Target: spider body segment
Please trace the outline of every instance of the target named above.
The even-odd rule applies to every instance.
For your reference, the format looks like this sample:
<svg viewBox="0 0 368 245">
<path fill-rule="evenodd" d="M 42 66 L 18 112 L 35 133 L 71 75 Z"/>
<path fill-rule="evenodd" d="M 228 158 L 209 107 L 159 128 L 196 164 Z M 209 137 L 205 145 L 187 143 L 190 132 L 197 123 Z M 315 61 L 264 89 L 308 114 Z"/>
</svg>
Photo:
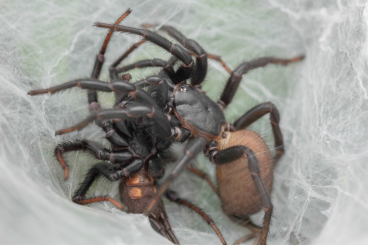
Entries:
<svg viewBox="0 0 368 245">
<path fill-rule="evenodd" d="M 79 79 L 53 88 L 30 91 L 31 95 L 56 92 L 76 86 L 87 90 L 92 115 L 86 119 L 72 127 L 57 131 L 58 135 L 81 129 L 94 121 L 104 129 L 112 146 L 112 152 L 94 153 L 97 158 L 103 156 L 103 160 L 108 160 L 115 165 L 111 168 L 98 172 L 111 180 L 121 180 L 120 189 L 121 201 L 135 212 L 144 213 L 149 216 L 154 228 L 175 243 L 174 235 L 169 232 L 167 218 L 162 218 L 159 225 L 157 216 L 164 212 L 160 196 L 165 194 L 170 200 L 185 205 L 203 216 L 220 238 L 223 244 L 227 244 L 211 219 L 193 205 L 179 198 L 171 191 L 167 191 L 170 185 L 188 165 L 190 161 L 202 152 L 217 166 L 218 189 L 214 188 L 222 202 L 224 212 L 234 221 L 252 230 L 252 234 L 247 236 L 243 240 L 259 235 L 261 245 L 266 244 L 273 207 L 269 196 L 272 185 L 273 166 L 284 152 L 282 134 L 279 126 L 280 118 L 277 108 L 270 102 L 259 104 L 248 111 L 232 124 L 226 121 L 223 111 L 231 102 L 239 85 L 243 75 L 253 69 L 271 64 L 279 64 L 283 65 L 302 60 L 304 56 L 299 56 L 292 59 L 282 59 L 266 57 L 242 63 L 232 72 L 219 56 L 209 54 L 195 41 L 187 38 L 173 27 L 167 26 L 160 27 L 182 45 L 173 44 L 167 39 L 152 31 L 119 25 L 119 20 L 115 24 L 95 23 L 97 27 L 108 28 L 110 32 L 119 31 L 142 36 L 143 40 L 135 44 L 115 62 L 110 67 L 111 84 L 97 80 L 98 76 L 92 76 L 93 79 Z M 208 58 L 217 60 L 231 73 L 220 98 L 217 103 L 211 100 L 200 87 L 206 76 Z M 157 59 L 140 61 L 121 68 L 116 67 L 126 56 L 145 41 L 149 41 L 170 52 L 174 57 L 167 62 Z M 177 160 L 173 169 L 157 190 L 155 180 L 162 177 L 163 170 L 160 157 L 175 141 L 184 142 L 188 140 L 184 156 Z M 245 128 L 266 114 L 269 114 L 275 142 L 276 154 L 273 158 L 261 136 Z M 119 72 L 127 72 L 130 68 L 163 67 L 158 76 L 149 77 L 133 84 L 129 82 L 128 75 L 123 75 L 123 80 L 118 77 Z M 95 90 L 115 93 L 117 99 L 113 110 L 99 110 Z M 88 180 L 88 175 L 85 181 L 77 192 L 73 200 L 81 204 L 88 203 L 83 197 L 94 179 Z M 249 220 L 249 215 L 256 213 L 263 208 L 265 212 L 263 227 L 256 226 Z M 202 177 L 206 175 L 189 166 L 191 171 Z M 174 65 L 177 60 L 182 62 L 175 72 Z M 59 161 L 66 170 L 66 164 L 57 155 Z M 144 155 L 136 153 L 146 148 Z M 101 60 L 97 55 L 96 64 Z M 192 54 L 195 58 L 195 62 L 191 59 Z M 185 83 L 190 78 L 190 84 Z M 144 134 L 143 138 L 136 136 Z M 142 89 L 148 87 L 147 92 Z"/>
</svg>

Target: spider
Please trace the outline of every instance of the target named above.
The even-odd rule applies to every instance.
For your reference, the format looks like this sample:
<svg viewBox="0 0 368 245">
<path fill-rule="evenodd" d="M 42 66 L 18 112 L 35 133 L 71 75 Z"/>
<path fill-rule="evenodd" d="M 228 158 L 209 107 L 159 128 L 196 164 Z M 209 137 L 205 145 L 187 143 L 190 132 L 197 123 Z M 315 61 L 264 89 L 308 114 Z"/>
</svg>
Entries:
<svg viewBox="0 0 368 245">
<path fill-rule="evenodd" d="M 125 212 L 141 214 L 145 211 L 151 199 L 157 191 L 157 180 L 164 176 L 164 163 L 168 161 L 169 157 L 166 151 L 173 141 L 169 136 L 171 135 L 170 124 L 162 111 L 165 104 L 160 103 L 162 99 L 154 87 L 161 87 L 166 85 L 165 78 L 152 76 L 134 84 L 128 84 L 131 77 L 128 73 L 123 75 L 124 80 L 120 80 L 111 87 L 109 83 L 101 83 L 98 79 L 104 60 L 104 54 L 113 32 L 109 31 L 99 53 L 96 58 L 91 78 L 75 80 L 49 89 L 33 90 L 27 94 L 34 95 L 57 92 L 63 89 L 75 86 L 92 88 L 88 92 L 89 108 L 92 114 L 91 118 L 98 118 L 95 123 L 106 132 L 106 138 L 111 145 L 111 150 L 103 148 L 97 143 L 86 140 L 78 140 L 59 144 L 55 149 L 55 156 L 64 170 L 64 179 L 68 180 L 69 168 L 64 159 L 64 153 L 81 150 L 87 151 L 97 159 L 102 160 L 102 162 L 95 164 L 88 172 L 84 180 L 76 191 L 72 199 L 75 203 L 83 205 L 104 201 L 108 201 Z M 151 210 L 147 216 L 153 229 L 175 244 L 179 244 L 178 240 L 172 230 L 161 198 L 157 206 Z M 100 176 L 112 181 L 120 181 L 119 190 L 121 203 L 107 196 L 101 196 L 90 198 L 84 198 L 87 192 L 95 180 Z M 100 110 L 100 105 L 97 98 L 96 90 L 122 90 L 121 86 L 135 90 L 129 97 L 123 93 L 116 92 L 116 98 L 115 109 L 109 110 Z M 168 190 L 165 194 L 170 201 L 188 207 L 204 218 L 214 230 L 221 240 L 222 244 L 226 243 L 219 230 L 209 216 L 193 204 L 179 197 L 174 191 Z M 132 12 L 129 8 L 115 23 L 116 25 Z M 112 71 L 110 79 L 116 79 L 117 73 Z M 148 86 L 150 90 L 146 92 L 139 87 Z M 165 67 L 161 73 L 171 74 Z M 117 66 L 124 58 L 121 58 L 116 62 Z M 189 134 L 181 138 L 186 141 Z M 129 49 L 123 56 L 129 54 Z M 59 130 L 56 134 L 62 134 Z M 124 98 L 122 103 L 118 102 Z"/>
<path fill-rule="evenodd" d="M 203 48 L 194 40 L 188 39 L 173 27 L 164 26 L 160 29 L 165 31 L 183 46 L 174 44 L 162 36 L 150 30 L 124 26 L 116 24 L 95 23 L 95 26 L 142 36 L 143 40 L 133 46 L 110 67 L 110 76 L 113 82 L 107 83 L 96 80 L 77 80 L 44 90 L 32 91 L 32 95 L 43 93 L 53 93 L 76 86 L 87 89 L 115 92 L 117 97 L 115 110 L 102 110 L 94 112 L 91 116 L 74 126 L 57 131 L 58 135 L 81 129 L 97 119 L 113 119 L 119 124 L 124 120 L 130 121 L 134 117 L 149 117 L 143 122 L 153 125 L 152 133 L 156 138 L 157 142 L 168 142 L 164 148 L 169 146 L 173 141 L 187 142 L 184 156 L 176 161 L 173 169 L 148 204 L 144 213 L 148 215 L 160 205 L 162 195 L 171 196 L 167 191 L 169 186 L 187 166 L 192 159 L 202 152 L 217 166 L 218 193 L 222 202 L 223 211 L 233 220 L 257 232 L 261 231 L 260 244 L 265 245 L 271 219 L 273 207 L 269 196 L 272 186 L 273 166 L 284 153 L 282 133 L 279 126 L 280 118 L 277 108 L 270 102 L 260 104 L 252 108 L 232 124 L 228 123 L 224 117 L 223 110 L 230 104 L 239 85 L 243 75 L 253 69 L 271 64 L 279 64 L 284 65 L 302 60 L 305 56 L 300 56 L 290 59 L 284 59 L 265 57 L 242 63 L 232 72 L 219 56 L 207 54 Z M 201 84 L 207 76 L 207 62 L 209 58 L 219 61 L 230 74 L 219 101 L 216 103 L 207 96 L 201 88 Z M 116 67 L 123 58 L 145 41 L 149 41 L 170 52 L 174 57 L 167 62 L 157 59 L 140 61 L 128 66 L 121 68 Z M 246 129 L 251 124 L 266 114 L 270 114 L 271 124 L 275 141 L 276 154 L 273 158 L 263 139 L 256 133 Z M 118 73 L 123 72 L 135 67 L 139 68 L 156 66 L 164 68 L 158 77 L 150 77 L 144 80 L 132 84 L 127 81 L 118 80 Z M 259 212 L 263 208 L 265 212 L 263 227 L 257 227 L 249 219 L 249 215 Z M 156 88 L 147 94 L 137 86 L 147 86 L 152 88 L 156 84 Z M 128 106 L 133 99 L 146 106 Z M 183 62 L 175 72 L 174 67 L 176 60 Z M 202 172 L 192 169 L 196 173 L 203 176 Z M 92 108 L 98 108 L 89 100 Z M 157 104 L 152 101 L 152 97 L 156 98 Z M 91 91 L 89 97 L 94 98 Z M 190 78 L 190 84 L 185 83 Z M 191 57 L 195 56 L 195 63 Z"/>
</svg>

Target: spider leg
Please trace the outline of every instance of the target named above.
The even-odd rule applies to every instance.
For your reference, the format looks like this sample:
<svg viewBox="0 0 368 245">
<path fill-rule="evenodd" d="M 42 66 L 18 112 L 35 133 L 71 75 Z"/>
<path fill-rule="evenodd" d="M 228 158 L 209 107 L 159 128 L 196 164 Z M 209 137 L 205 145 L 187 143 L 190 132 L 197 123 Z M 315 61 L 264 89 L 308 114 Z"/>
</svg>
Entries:
<svg viewBox="0 0 368 245">
<path fill-rule="evenodd" d="M 125 72 L 135 68 L 157 67 L 163 67 L 164 72 L 169 76 L 169 78 L 175 82 L 179 82 L 174 70 L 171 65 L 167 62 L 163 60 L 159 59 L 154 59 L 150 60 L 142 60 L 122 67 L 117 69 L 116 70 L 117 73 Z"/>
<path fill-rule="evenodd" d="M 261 178 L 260 174 L 260 170 L 257 158 L 255 156 L 253 151 L 248 147 L 238 145 L 240 146 L 235 146 L 219 151 L 213 155 L 212 154 L 211 160 L 216 164 L 225 164 L 233 161 L 242 157 L 246 157 L 248 161 L 248 168 L 259 196 L 262 208 L 265 212 L 261 237 L 260 241 L 260 245 L 266 245 L 266 242 L 270 224 L 272 215 L 273 207 L 271 200 L 264 184 Z"/>
<path fill-rule="evenodd" d="M 113 63 L 111 65 L 109 69 L 109 72 L 111 80 L 115 80 L 118 79 L 118 72 L 116 71 L 116 67 L 132 52 L 136 49 L 142 44 L 146 42 L 146 40 L 144 39 L 134 44 L 122 55 Z"/>
<path fill-rule="evenodd" d="M 196 67 L 198 74 L 198 76 L 194 75 L 197 77 L 203 77 L 204 80 L 206 74 L 208 65 L 207 64 L 207 58 L 215 60 L 219 62 L 225 68 L 228 73 L 231 73 L 231 70 L 221 58 L 220 56 L 206 53 L 200 45 L 194 40 L 188 39 L 181 33 L 175 28 L 171 26 L 163 26 L 159 29 L 166 31 L 169 35 L 175 39 L 191 52 L 187 52 L 192 56 L 195 56 L 197 61 Z M 145 28 L 145 26 L 149 27 L 152 25 L 143 25 Z M 204 56 L 206 56 L 206 60 L 204 60 Z M 203 80 L 198 82 L 200 83 L 204 81 Z M 200 57 L 203 56 L 202 58 Z"/>
<path fill-rule="evenodd" d="M 178 60 L 175 56 L 171 56 L 169 60 L 167 62 L 172 68 Z M 158 76 L 163 77 L 168 74 L 167 73 L 164 69 L 162 69 L 159 74 Z M 175 85 L 178 83 L 179 83 L 182 81 L 178 82 L 173 81 Z"/>
<path fill-rule="evenodd" d="M 84 205 L 96 202 L 104 201 L 108 201 L 115 205 L 118 208 L 122 210 L 127 211 L 126 207 L 125 207 L 114 199 L 107 197 L 98 197 L 87 199 L 83 198 L 92 184 L 95 180 L 98 177 L 102 175 L 111 181 L 115 181 L 118 180 L 111 177 L 117 170 L 121 166 L 113 166 L 109 164 L 102 162 L 103 163 L 98 163 L 91 168 L 87 174 L 85 179 L 82 183 L 79 188 L 75 193 L 72 200 L 76 203 Z"/>
<path fill-rule="evenodd" d="M 232 71 L 222 59 L 220 56 L 212 54 L 207 53 L 207 57 L 208 59 L 212 59 L 218 61 L 225 69 L 230 75 Z M 197 55 L 193 52 L 189 52 L 189 53 L 191 56 L 195 56 Z"/>
<path fill-rule="evenodd" d="M 128 109 L 122 110 L 124 113 L 120 115 L 123 119 L 142 116 L 148 114 L 147 116 L 152 118 L 157 124 L 156 127 L 160 132 L 162 136 L 167 138 L 171 136 L 171 130 L 170 125 L 165 115 L 161 111 L 157 104 L 149 94 L 132 84 L 122 81 L 117 81 L 110 83 L 103 82 L 98 80 L 90 79 L 79 79 L 46 89 L 34 90 L 31 91 L 27 94 L 34 95 L 49 93 L 53 94 L 57 92 L 77 86 L 84 89 L 90 89 L 101 90 L 107 92 L 119 92 L 128 93 L 133 98 L 145 104 L 154 106 L 153 109 L 149 109 L 148 113 L 147 108 L 143 109 Z M 88 123 L 96 119 L 114 119 L 112 116 L 116 110 L 105 110 L 104 112 L 100 111 L 92 115 L 84 121 L 74 127 L 59 131 L 55 134 L 57 135 L 84 128 Z M 151 85 L 156 84 L 161 86 L 160 95 L 162 96 L 160 104 L 161 106 L 165 105 L 167 98 L 167 94 L 168 88 L 164 79 L 159 77 L 147 77 L 144 81 Z M 130 113 L 139 112 L 135 117 L 133 114 L 127 115 L 126 112 Z M 109 111 L 112 113 L 110 117 L 105 114 Z M 114 118 L 120 118 L 119 116 Z"/>
<path fill-rule="evenodd" d="M 189 165 L 188 167 L 187 165 L 187 169 L 201 178 L 206 181 L 217 195 L 218 195 L 218 191 L 216 186 L 207 175 L 208 174 L 206 174 L 198 169 L 194 167 Z"/>
<path fill-rule="evenodd" d="M 184 50 L 181 46 L 171 43 L 170 41 L 154 32 L 147 30 L 130 27 L 119 25 L 115 25 L 103 23 L 96 22 L 95 26 L 103 28 L 107 28 L 116 31 L 125 32 L 142 36 L 144 39 L 149 41 L 157 45 L 166 50 L 172 54 L 184 63 L 177 71 L 177 75 L 180 80 L 185 80 L 190 77 L 192 72 L 193 66 L 193 61 L 187 51 Z"/>
<path fill-rule="evenodd" d="M 32 90 L 27 93 L 32 96 L 37 95 L 49 93 L 51 94 L 75 87 L 78 87 L 84 89 L 92 89 L 107 92 L 125 93 L 125 94 L 137 99 L 141 102 L 158 107 L 156 103 L 151 97 L 151 96 L 144 91 L 140 89 L 135 85 L 124 81 L 116 81 L 109 83 L 94 79 L 87 78 L 85 79 L 79 79 L 70 81 L 63 84 L 52 87 L 46 89 Z M 156 76 L 151 76 L 137 83 L 137 85 L 141 85 L 145 84 L 152 85 L 159 85 L 166 83 L 164 79 Z M 164 91 L 161 96 L 166 96 L 166 100 L 168 91 Z"/>
<path fill-rule="evenodd" d="M 142 88 L 153 85 L 158 87 L 157 91 L 156 102 L 153 101 L 153 100 L 146 92 L 142 91 L 143 92 L 138 91 L 137 97 L 134 93 L 132 97 L 136 96 L 138 100 L 141 96 L 141 102 L 144 102 L 146 99 L 147 105 L 155 104 L 157 104 L 159 108 L 163 109 L 166 105 L 166 103 L 168 99 L 168 93 L 169 89 L 168 84 L 169 81 L 165 78 L 163 78 L 156 76 L 152 76 L 144 79 L 133 84 L 136 88 Z M 129 94 L 125 93 L 126 94 L 121 94 L 119 98 L 118 97 L 115 103 L 116 105 L 120 103 L 126 99 Z M 132 91 L 130 92 L 134 92 L 136 91 Z M 144 98 L 142 97 L 144 94 Z"/>
<path fill-rule="evenodd" d="M 255 233 L 251 233 L 237 240 L 232 244 L 235 245 L 241 244 L 257 236 L 257 234 Z M 256 245 L 258 244 L 258 240 L 256 238 L 256 241 L 252 244 Z"/>
<path fill-rule="evenodd" d="M 64 179 L 68 179 L 69 168 L 68 164 L 64 161 L 63 154 L 71 151 L 83 150 L 87 150 L 96 158 L 102 160 L 108 160 L 113 163 L 118 162 L 123 162 L 131 158 L 132 154 L 129 152 L 118 152 L 116 153 L 107 151 L 106 149 L 103 149 L 95 144 L 85 140 L 81 141 L 78 140 L 74 142 L 68 142 L 59 144 L 54 150 L 55 156 L 60 164 L 64 170 Z"/>
<path fill-rule="evenodd" d="M 192 159 L 198 155 L 203 150 L 206 143 L 205 139 L 201 137 L 197 137 L 190 141 L 188 143 L 185 149 L 185 153 L 183 157 L 181 159 L 177 160 L 175 164 L 173 169 L 170 174 L 163 183 L 150 203 L 147 208 L 145 212 L 145 215 L 149 214 L 152 209 L 153 209 L 157 202 L 165 192 L 166 190 L 173 181 L 173 180 L 177 178 L 180 174 L 186 167 Z"/>
<path fill-rule="evenodd" d="M 243 218 L 236 216 L 228 216 L 232 221 L 240 225 L 245 227 L 251 231 L 252 233 L 240 238 L 234 242 L 234 245 L 243 243 L 255 237 L 257 237 L 256 238 L 253 244 L 256 245 L 258 244 L 262 231 L 262 227 L 255 225 L 250 219 L 248 215 Z"/>
<path fill-rule="evenodd" d="M 178 197 L 176 193 L 174 191 L 168 190 L 165 193 L 165 195 L 170 201 L 175 202 L 180 205 L 186 206 L 192 210 L 197 213 L 205 219 L 206 221 L 212 228 L 220 239 L 222 243 L 222 244 L 226 244 L 226 242 L 219 230 L 216 226 L 213 220 L 205 213 L 199 208 L 195 206 L 195 205 L 184 199 Z"/>
<path fill-rule="evenodd" d="M 107 110 L 103 110 L 93 114 L 81 122 L 71 127 L 56 131 L 55 135 L 60 135 L 71 132 L 77 130 L 81 130 L 89 124 L 97 119 L 120 119 L 124 120 L 125 119 L 146 116 L 150 118 L 155 122 L 157 130 L 160 130 L 161 135 L 165 138 L 171 137 L 171 128 L 166 116 L 162 112 L 158 113 L 159 111 L 152 108 L 146 106 L 140 105 L 141 106 L 136 106 L 122 109 L 118 110 L 113 109 Z"/>
<path fill-rule="evenodd" d="M 280 116 L 278 111 L 275 105 L 270 102 L 265 102 L 267 103 L 262 103 L 252 108 L 234 122 L 234 127 L 236 131 L 239 130 L 244 129 L 263 116 L 268 113 L 270 113 L 270 119 L 274 137 L 275 142 L 276 154 L 274 158 L 275 165 L 284 153 L 284 145 L 282 133 L 279 126 L 280 120 Z"/>
<path fill-rule="evenodd" d="M 240 64 L 236 69 L 232 71 L 230 76 L 223 91 L 218 103 L 221 107 L 226 108 L 231 102 L 239 85 L 243 75 L 251 70 L 259 67 L 263 67 L 269 64 L 274 64 L 287 65 L 290 63 L 296 62 L 302 60 L 305 56 L 300 56 L 290 59 L 282 59 L 267 57 L 260 58 L 247 62 Z"/>
<path fill-rule="evenodd" d="M 99 54 L 96 55 L 94 66 L 92 71 L 91 78 L 98 79 L 104 62 L 104 55 L 108 44 L 113 33 L 111 29 L 106 36 L 105 40 L 100 50 Z M 88 93 L 88 101 L 90 105 L 94 102 L 98 102 L 97 98 L 97 94 L 95 90 L 89 88 Z M 129 8 L 115 23 L 115 25 L 119 24 L 119 23 L 132 12 Z"/>
<path fill-rule="evenodd" d="M 191 85 L 193 86 L 197 86 L 198 86 L 198 88 L 205 78 L 207 73 L 207 54 L 203 48 L 199 45 L 199 43 L 194 40 L 190 39 L 187 39 L 183 34 L 173 27 L 169 26 L 163 26 L 159 29 L 165 31 L 169 34 L 169 35 L 178 41 L 181 45 L 195 54 L 196 59 L 196 63 L 194 69 L 194 70 L 191 81 Z"/>
<path fill-rule="evenodd" d="M 254 234 L 258 234 L 262 232 L 262 227 L 259 226 L 254 224 L 250 219 L 248 215 L 247 215 L 243 217 L 236 216 L 232 215 L 234 216 L 228 216 L 232 221 L 236 223 L 249 229 Z"/>
<path fill-rule="evenodd" d="M 125 124 L 121 123 L 114 124 L 111 120 L 102 120 L 98 122 L 98 120 L 96 120 L 96 124 L 102 127 L 102 128 L 106 133 L 106 134 L 105 138 L 114 146 L 126 147 L 130 145 L 129 144 L 128 142 L 121 134 L 117 133 L 115 127 L 119 129 L 117 130 L 122 133 L 129 137 L 131 137 L 131 135 L 128 130 Z"/>
</svg>

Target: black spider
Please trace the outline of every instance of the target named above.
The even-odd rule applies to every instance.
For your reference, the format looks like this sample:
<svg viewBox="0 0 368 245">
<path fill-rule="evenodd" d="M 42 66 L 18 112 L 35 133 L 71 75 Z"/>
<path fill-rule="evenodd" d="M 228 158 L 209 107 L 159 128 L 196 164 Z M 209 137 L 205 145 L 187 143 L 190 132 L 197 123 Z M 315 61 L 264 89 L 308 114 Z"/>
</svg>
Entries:
<svg viewBox="0 0 368 245">
<path fill-rule="evenodd" d="M 121 132 L 134 130 L 140 126 L 139 132 L 146 132 L 157 142 L 164 142 L 162 149 L 167 149 L 174 140 L 183 142 L 190 138 L 186 147 L 184 156 L 176 162 L 172 171 L 163 183 L 147 207 L 145 214 L 150 215 L 161 203 L 160 198 L 166 191 L 170 184 L 185 168 L 191 160 L 203 151 L 217 167 L 218 189 L 210 182 L 214 189 L 220 196 L 224 212 L 234 221 L 251 229 L 255 236 L 260 233 L 261 244 L 265 245 L 273 208 L 269 195 L 272 185 L 273 166 L 284 152 L 282 134 L 279 126 L 280 116 L 275 106 L 269 102 L 260 104 L 251 109 L 232 124 L 228 123 L 225 118 L 223 112 L 233 98 L 243 75 L 253 69 L 271 64 L 279 64 L 284 65 L 301 60 L 303 56 L 290 59 L 282 59 L 266 57 L 242 63 L 232 71 L 224 63 L 219 56 L 208 55 L 200 45 L 195 41 L 185 37 L 173 27 L 164 26 L 160 29 L 165 31 L 184 47 L 174 44 L 156 33 L 145 29 L 141 29 L 113 24 L 95 23 L 96 26 L 110 29 L 110 31 L 120 31 L 143 36 L 143 40 L 135 44 L 117 61 L 110 68 L 111 83 L 88 79 L 81 79 L 44 90 L 30 91 L 31 95 L 43 93 L 53 93 L 76 86 L 90 90 L 89 95 L 90 108 L 100 108 L 92 104 L 97 102 L 94 90 L 113 92 L 117 93 L 116 110 L 103 110 L 95 112 L 88 118 L 77 125 L 55 132 L 59 135 L 75 130 L 80 130 L 91 122 L 97 119 L 103 120 L 114 119 L 116 130 L 122 125 L 128 125 L 128 129 L 123 126 Z M 220 61 L 227 70 L 231 73 L 219 101 L 215 103 L 202 91 L 201 84 L 207 75 L 207 63 L 208 57 Z M 175 57 L 168 62 L 157 59 L 140 61 L 122 68 L 116 68 L 118 63 L 145 40 L 149 41 L 167 50 Z M 254 132 L 244 129 L 264 115 L 270 113 L 271 124 L 275 140 L 276 155 L 272 158 L 269 150 L 261 137 Z M 149 67 L 159 66 L 164 68 L 157 77 L 150 77 L 144 80 L 131 84 L 127 81 L 118 80 L 118 73 L 136 67 Z M 249 216 L 263 209 L 265 213 L 263 227 L 256 226 L 249 220 Z M 173 67 L 176 59 L 183 62 L 176 71 Z M 138 86 L 149 86 L 148 94 L 142 90 Z M 191 170 L 199 175 L 205 175 L 192 167 Z M 123 139 L 122 135 L 112 131 L 111 135 L 119 135 Z M 191 80 L 190 85 L 186 83 L 187 78 Z M 192 59 L 191 55 L 195 55 L 195 63 Z M 145 105 L 136 105 L 137 101 Z M 96 63 L 101 62 L 97 56 Z M 131 120 L 136 117 L 144 119 Z"/>
<path fill-rule="evenodd" d="M 110 84 L 97 81 L 103 64 L 105 51 L 113 31 L 109 31 L 99 53 L 96 57 L 95 64 L 90 78 L 71 81 L 65 84 L 48 89 L 30 91 L 28 94 L 33 95 L 56 92 L 66 88 L 77 86 L 84 88 L 90 88 L 88 95 L 89 106 L 92 116 L 87 120 L 77 125 L 76 129 L 86 126 L 87 121 L 94 120 L 106 133 L 106 139 L 111 143 L 111 150 L 103 148 L 96 143 L 85 140 L 78 140 L 71 142 L 62 143 L 55 148 L 55 156 L 64 169 L 64 178 L 68 179 L 69 168 L 64 159 L 64 154 L 71 151 L 84 150 L 89 152 L 96 158 L 104 161 L 94 165 L 88 172 L 85 179 L 73 196 L 73 202 L 83 205 L 103 201 L 108 201 L 128 213 L 143 213 L 157 191 L 157 179 L 164 177 L 164 164 L 170 160 L 166 151 L 174 140 L 171 136 L 171 126 L 163 112 L 166 101 L 161 97 L 159 89 L 154 88 L 166 86 L 170 81 L 164 82 L 165 78 L 157 77 L 150 77 L 134 84 L 128 83 L 131 78 L 129 74 L 124 74 L 124 80 Z M 157 206 L 150 211 L 148 215 L 151 225 L 156 231 L 174 243 L 180 244 L 171 229 L 163 203 L 160 198 Z M 94 181 L 101 175 L 111 181 L 120 181 L 119 191 L 121 203 L 109 197 L 104 196 L 91 198 L 84 198 L 87 192 Z M 166 195 L 169 200 L 188 207 L 203 217 L 211 226 L 225 245 L 226 243 L 219 231 L 210 217 L 192 203 L 180 198 L 172 191 L 167 191 Z M 105 91 L 114 91 L 117 98 L 115 109 L 109 110 L 100 110 L 95 89 Z M 120 22 L 131 12 L 130 9 L 117 20 L 115 24 Z M 63 134 L 71 130 L 61 130 L 55 134 Z M 129 96 L 120 90 L 130 90 Z M 143 91 L 141 87 L 149 87 L 148 92 Z M 117 73 L 111 73 L 112 79 L 116 78 Z M 163 73 L 171 74 L 168 70 L 164 68 Z M 122 57 L 116 64 L 122 62 Z"/>
</svg>

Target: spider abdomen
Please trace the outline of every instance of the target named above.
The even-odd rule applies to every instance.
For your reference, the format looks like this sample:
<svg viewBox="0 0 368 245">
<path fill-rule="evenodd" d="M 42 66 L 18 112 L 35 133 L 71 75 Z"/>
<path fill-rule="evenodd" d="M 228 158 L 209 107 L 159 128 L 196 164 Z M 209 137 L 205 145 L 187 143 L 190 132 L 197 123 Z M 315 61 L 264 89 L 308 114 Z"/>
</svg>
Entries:
<svg viewBox="0 0 368 245">
<path fill-rule="evenodd" d="M 246 157 L 242 157 L 230 163 L 216 166 L 219 194 L 222 201 L 222 207 L 225 214 L 230 215 L 237 215 L 241 216 L 254 214 L 261 210 L 261 204 L 259 196 L 248 168 L 248 160 Z M 252 149 L 258 161 L 262 180 L 269 195 L 270 194 L 273 180 L 273 163 L 271 155 L 268 148 L 262 138 L 255 132 L 248 130 L 240 130 L 242 131 L 230 132 L 226 132 L 226 138 L 219 140 L 218 142 L 219 151 L 233 146 L 242 145 Z"/>
<path fill-rule="evenodd" d="M 157 191 L 156 183 L 152 177 L 148 172 L 148 171 L 143 168 L 142 169 L 128 178 L 123 179 L 120 184 L 119 190 L 121 198 L 121 202 L 128 208 L 128 213 L 136 213 L 140 214 L 144 212 L 148 205 L 151 200 L 154 196 Z M 161 212 L 163 208 L 161 202 L 151 213 L 157 214 Z"/>
</svg>

